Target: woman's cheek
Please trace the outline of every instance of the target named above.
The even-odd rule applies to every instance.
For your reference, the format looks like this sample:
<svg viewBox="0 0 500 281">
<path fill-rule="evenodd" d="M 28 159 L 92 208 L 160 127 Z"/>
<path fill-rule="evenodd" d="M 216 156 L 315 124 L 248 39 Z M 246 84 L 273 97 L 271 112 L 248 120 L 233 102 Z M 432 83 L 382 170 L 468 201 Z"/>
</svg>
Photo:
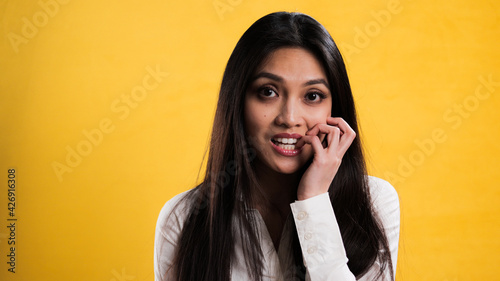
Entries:
<svg viewBox="0 0 500 281">
<path fill-rule="evenodd" d="M 331 116 L 327 115 L 325 117 L 325 114 L 321 112 L 315 112 L 307 121 L 308 130 L 310 129 L 317 124 L 326 124 L 327 122 L 327 118 Z"/>
</svg>

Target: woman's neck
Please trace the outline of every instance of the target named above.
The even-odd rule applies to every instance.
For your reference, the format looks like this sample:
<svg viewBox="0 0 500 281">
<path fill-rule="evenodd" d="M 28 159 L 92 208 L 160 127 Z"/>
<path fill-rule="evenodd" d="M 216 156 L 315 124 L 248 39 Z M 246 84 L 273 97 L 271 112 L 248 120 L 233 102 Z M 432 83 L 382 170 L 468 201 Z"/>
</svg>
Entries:
<svg viewBox="0 0 500 281">
<path fill-rule="evenodd" d="M 297 189 L 302 173 L 298 172 L 293 174 L 283 174 L 270 169 L 260 163 L 255 163 L 256 170 L 255 171 L 260 185 L 261 195 L 263 200 L 258 200 L 258 207 L 259 211 L 276 211 L 276 207 L 279 210 L 280 214 L 286 216 L 290 210 L 289 204 L 293 202 L 296 199 Z"/>
<path fill-rule="evenodd" d="M 257 162 L 255 166 L 256 175 L 259 182 L 260 188 L 255 190 L 261 190 L 260 194 L 256 194 L 257 199 L 255 208 L 259 211 L 266 225 L 269 234 L 274 245 L 276 251 L 278 251 L 283 230 L 286 220 L 290 212 L 291 212 L 290 205 L 296 198 L 297 194 L 297 189 L 301 176 L 302 172 L 298 172 L 293 174 L 285 174 L 279 173 Z"/>
</svg>

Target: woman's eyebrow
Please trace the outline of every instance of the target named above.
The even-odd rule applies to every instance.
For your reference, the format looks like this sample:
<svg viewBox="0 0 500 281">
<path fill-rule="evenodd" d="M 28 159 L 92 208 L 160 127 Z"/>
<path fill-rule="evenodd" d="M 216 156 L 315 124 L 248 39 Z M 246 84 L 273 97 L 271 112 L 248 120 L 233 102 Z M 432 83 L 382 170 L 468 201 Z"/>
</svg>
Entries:
<svg viewBox="0 0 500 281">
<path fill-rule="evenodd" d="M 328 89 L 329 87 L 328 83 L 323 79 L 321 78 L 319 79 L 315 79 L 308 81 L 305 83 L 304 82 L 304 86 L 306 86 L 318 84 L 324 84 Z"/>
<path fill-rule="evenodd" d="M 260 78 L 268 78 L 277 82 L 283 82 L 284 80 L 285 79 L 280 76 L 267 72 L 261 72 L 259 73 L 253 77 L 252 81 L 254 81 Z M 318 84 L 324 84 L 328 89 L 329 87 L 329 86 L 325 79 L 319 78 L 320 79 L 315 79 L 307 81 L 302 85 L 307 86 Z"/>
<path fill-rule="evenodd" d="M 267 72 L 261 72 L 259 73 L 253 77 L 252 81 L 254 81 L 260 78 L 265 77 L 263 78 L 268 78 L 274 80 L 278 82 L 282 82 L 284 79 L 281 77 L 277 75 Z"/>
</svg>

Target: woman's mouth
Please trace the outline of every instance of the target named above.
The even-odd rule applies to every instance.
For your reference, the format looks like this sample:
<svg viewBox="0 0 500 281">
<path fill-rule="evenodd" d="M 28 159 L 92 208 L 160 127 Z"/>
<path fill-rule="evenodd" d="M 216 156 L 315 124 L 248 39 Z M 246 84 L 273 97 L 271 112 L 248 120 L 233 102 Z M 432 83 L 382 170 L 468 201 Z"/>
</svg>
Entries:
<svg viewBox="0 0 500 281">
<path fill-rule="evenodd" d="M 295 148 L 295 144 L 296 144 L 298 139 L 294 138 L 277 138 L 270 140 L 277 146 L 278 146 L 283 149 L 288 150 L 294 150 Z"/>
<path fill-rule="evenodd" d="M 271 140 L 272 145 L 275 150 L 280 154 L 286 156 L 294 156 L 300 153 L 301 149 L 302 148 L 297 148 L 297 146 L 296 145 L 298 141 L 302 136 L 298 134 L 293 134 L 281 133 L 283 134 L 278 134 L 274 136 Z"/>
</svg>

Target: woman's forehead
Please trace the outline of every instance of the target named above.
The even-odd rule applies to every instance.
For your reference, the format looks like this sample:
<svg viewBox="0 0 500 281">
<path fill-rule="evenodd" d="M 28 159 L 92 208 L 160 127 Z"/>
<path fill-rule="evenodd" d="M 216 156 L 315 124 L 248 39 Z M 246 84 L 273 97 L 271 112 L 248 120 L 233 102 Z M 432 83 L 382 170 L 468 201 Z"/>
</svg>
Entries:
<svg viewBox="0 0 500 281">
<path fill-rule="evenodd" d="M 295 80 L 305 81 L 322 79 L 327 80 L 326 74 L 320 61 L 311 52 L 306 49 L 298 47 L 288 47 L 284 48 L 281 48 L 274 51 L 267 56 L 257 68 L 253 75 L 252 80 L 259 77 L 263 73 L 267 73 L 288 81 Z"/>
</svg>

